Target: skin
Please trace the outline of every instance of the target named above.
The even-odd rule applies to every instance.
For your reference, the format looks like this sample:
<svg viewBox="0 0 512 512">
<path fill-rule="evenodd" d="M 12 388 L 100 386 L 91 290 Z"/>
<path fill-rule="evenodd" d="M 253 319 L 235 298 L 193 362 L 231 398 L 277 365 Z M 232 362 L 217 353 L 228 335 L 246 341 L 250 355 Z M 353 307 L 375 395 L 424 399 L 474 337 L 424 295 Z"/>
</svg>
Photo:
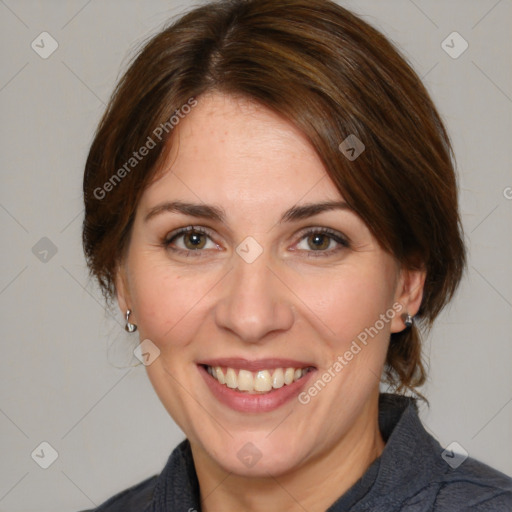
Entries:
<svg viewBox="0 0 512 512">
<path fill-rule="evenodd" d="M 274 113 L 250 101 L 215 93 L 199 97 L 199 104 L 176 128 L 169 160 L 160 176 L 145 190 L 137 209 L 131 240 L 116 280 L 120 310 L 132 309 L 130 320 L 138 325 L 141 340 L 149 339 L 160 349 L 160 355 L 146 370 L 162 403 L 190 441 L 201 490 L 202 508 L 207 512 L 231 510 L 323 511 L 356 482 L 384 447 L 377 423 L 379 382 L 391 333 L 405 329 L 399 313 L 306 405 L 293 399 L 272 412 L 246 414 L 234 411 L 214 398 L 197 368 L 197 362 L 205 358 L 238 357 L 247 359 L 290 358 L 312 363 L 317 371 L 311 383 L 327 371 L 363 329 L 371 326 L 397 302 L 413 316 L 420 307 L 425 273 L 401 269 L 394 258 L 383 250 L 361 219 L 348 209 L 327 211 L 303 220 L 279 223 L 282 213 L 296 205 L 343 200 L 307 139 L 298 130 Z M 224 222 L 166 211 L 144 220 L 150 210 L 166 201 L 177 201 L 213 205 L 225 210 Z M 164 245 L 170 234 L 185 226 L 205 227 L 210 235 L 199 237 L 201 248 L 189 251 L 191 235 L 175 238 L 169 248 Z M 263 253 L 250 265 L 236 253 L 237 246 L 250 235 L 263 247 Z M 330 228 L 349 240 L 348 248 L 327 237 L 320 237 L 320 250 L 305 228 Z M 251 469 L 242 464 L 236 453 L 249 441 L 261 452 L 261 458 Z"/>
</svg>

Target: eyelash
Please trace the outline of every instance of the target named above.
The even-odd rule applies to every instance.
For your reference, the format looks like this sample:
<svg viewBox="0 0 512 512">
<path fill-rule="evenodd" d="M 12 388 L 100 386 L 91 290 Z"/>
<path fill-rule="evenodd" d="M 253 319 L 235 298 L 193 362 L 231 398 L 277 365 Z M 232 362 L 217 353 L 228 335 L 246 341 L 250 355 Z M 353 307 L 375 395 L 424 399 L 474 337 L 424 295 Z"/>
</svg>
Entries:
<svg viewBox="0 0 512 512">
<path fill-rule="evenodd" d="M 309 257 L 326 257 L 338 252 L 344 248 L 349 248 L 350 245 L 347 239 L 339 233 L 328 228 L 312 228 L 302 233 L 300 237 L 299 242 L 313 235 L 324 235 L 328 237 L 332 240 L 338 243 L 340 247 L 333 249 L 321 251 L 305 251 Z M 186 250 L 175 248 L 171 244 L 181 236 L 185 235 L 191 232 L 204 235 L 211 239 L 211 235 L 209 231 L 204 228 L 197 226 L 188 226 L 170 234 L 163 240 L 162 244 L 164 248 L 183 255 L 187 257 L 191 256 L 196 257 L 201 257 L 204 250 L 200 249 L 196 250 Z"/>
</svg>

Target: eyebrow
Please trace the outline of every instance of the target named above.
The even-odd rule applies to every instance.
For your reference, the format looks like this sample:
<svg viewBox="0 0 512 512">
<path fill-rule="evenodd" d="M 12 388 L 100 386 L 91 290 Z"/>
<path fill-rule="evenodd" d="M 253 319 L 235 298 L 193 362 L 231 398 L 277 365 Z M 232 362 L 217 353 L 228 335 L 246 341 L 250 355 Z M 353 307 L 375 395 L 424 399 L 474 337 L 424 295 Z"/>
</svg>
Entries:
<svg viewBox="0 0 512 512">
<path fill-rule="evenodd" d="M 226 217 L 223 209 L 216 206 L 204 204 L 197 204 L 177 201 L 166 202 L 151 208 L 144 218 L 144 222 L 147 222 L 154 217 L 167 212 L 172 213 L 180 213 L 190 216 L 199 218 L 208 219 L 224 223 Z M 350 206 L 344 201 L 325 201 L 327 202 L 313 203 L 290 207 L 281 217 L 279 223 L 291 222 L 305 219 L 327 211 L 338 210 L 351 210 Z"/>
</svg>

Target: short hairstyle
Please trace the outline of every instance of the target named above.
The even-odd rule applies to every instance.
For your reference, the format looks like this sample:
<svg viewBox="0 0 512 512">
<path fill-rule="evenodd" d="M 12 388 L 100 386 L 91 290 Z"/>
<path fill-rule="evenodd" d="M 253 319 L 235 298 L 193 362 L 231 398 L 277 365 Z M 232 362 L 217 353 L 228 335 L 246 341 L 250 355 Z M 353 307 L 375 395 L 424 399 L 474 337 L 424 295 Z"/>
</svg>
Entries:
<svg viewBox="0 0 512 512">
<path fill-rule="evenodd" d="M 116 272 L 127 247 L 138 201 L 172 146 L 172 120 L 187 104 L 204 93 L 217 91 L 251 100 L 275 112 L 299 129 L 309 140 L 345 201 L 364 221 L 381 246 L 406 268 L 426 270 L 426 281 L 418 318 L 427 329 L 455 292 L 465 267 L 465 251 L 458 207 L 456 176 L 450 142 L 440 117 L 420 79 L 399 52 L 380 32 L 331 0 L 221 0 L 194 8 L 147 42 L 119 81 L 97 130 L 86 162 L 83 189 L 85 206 L 83 245 L 90 273 L 97 278 L 107 301 L 114 297 Z M 421 354 L 421 337 L 417 326 L 392 334 L 383 378 L 397 390 L 414 389 L 425 382 L 426 373 Z M 366 146 L 357 159 L 349 159 L 340 150 L 340 143 L 354 135 Z M 152 148 L 136 160 L 134 153 L 144 146 Z"/>
</svg>

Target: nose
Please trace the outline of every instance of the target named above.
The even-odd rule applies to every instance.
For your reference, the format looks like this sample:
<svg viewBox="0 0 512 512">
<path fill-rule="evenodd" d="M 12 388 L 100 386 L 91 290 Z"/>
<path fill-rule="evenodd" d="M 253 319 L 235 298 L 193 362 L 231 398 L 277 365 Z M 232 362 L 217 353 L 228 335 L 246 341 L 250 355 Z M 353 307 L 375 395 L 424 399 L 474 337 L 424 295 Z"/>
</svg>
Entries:
<svg viewBox="0 0 512 512">
<path fill-rule="evenodd" d="M 251 343 L 256 343 L 266 340 L 271 333 L 285 332 L 290 329 L 294 321 L 294 310 L 290 300 L 292 295 L 290 291 L 270 266 L 264 252 L 255 262 L 248 263 L 236 255 L 234 257 L 234 269 L 226 276 L 221 297 L 215 306 L 215 320 L 218 327 L 235 335 L 244 342 Z"/>
</svg>

